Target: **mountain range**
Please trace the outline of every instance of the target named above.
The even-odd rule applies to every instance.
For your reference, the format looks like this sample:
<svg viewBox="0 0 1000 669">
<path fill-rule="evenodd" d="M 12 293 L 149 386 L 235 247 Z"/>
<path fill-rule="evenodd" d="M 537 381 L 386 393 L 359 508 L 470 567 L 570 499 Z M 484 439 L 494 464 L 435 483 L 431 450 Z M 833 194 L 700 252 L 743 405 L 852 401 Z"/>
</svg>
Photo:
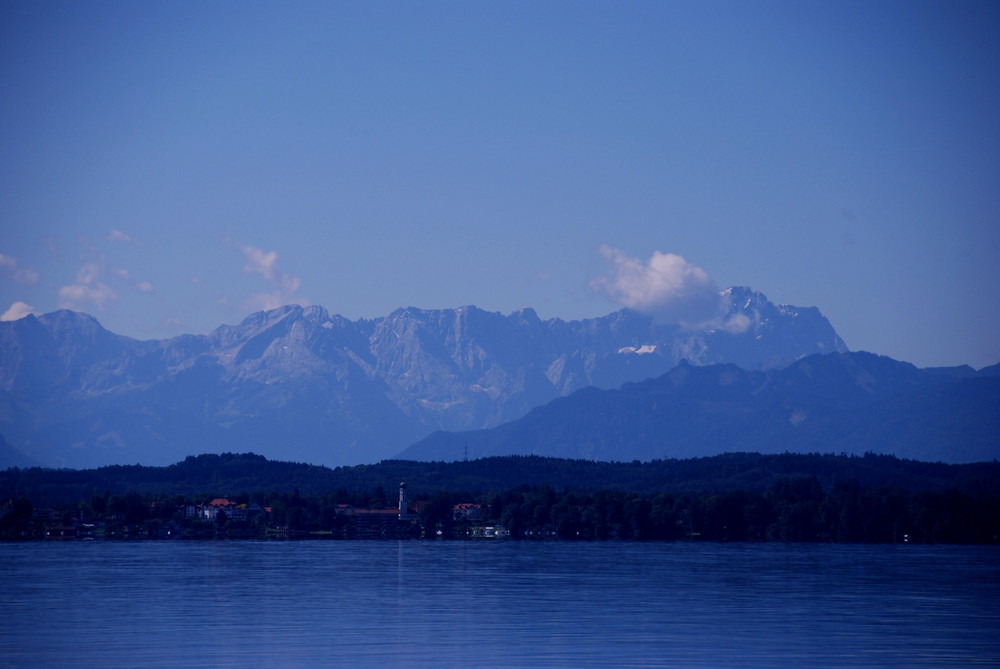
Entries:
<svg viewBox="0 0 1000 669">
<path fill-rule="evenodd" d="M 125 463 L 167 465 L 191 454 L 253 451 L 272 458 L 331 465 L 368 463 L 391 457 L 434 432 L 490 429 L 524 417 L 531 410 L 585 388 L 616 389 L 625 383 L 663 376 L 683 361 L 683 369 L 728 364 L 755 374 L 770 374 L 810 355 L 847 352 L 846 346 L 818 309 L 775 304 L 748 288 L 729 288 L 720 293 L 726 309 L 714 325 L 695 329 L 661 323 L 629 309 L 582 321 L 542 320 L 531 308 L 504 315 L 470 306 L 443 310 L 400 309 L 382 318 L 352 321 L 317 307 L 288 306 L 251 315 L 237 325 L 223 325 L 208 334 L 142 341 L 111 333 L 90 315 L 64 310 L 0 324 L 0 444 L 0 466 L 35 464 L 79 468 Z"/>
<path fill-rule="evenodd" d="M 924 369 L 868 352 L 811 355 L 779 370 L 745 370 L 729 363 L 697 367 L 683 361 L 664 375 L 613 390 L 585 389 L 537 408 L 520 419 L 492 429 L 459 433 L 435 433 L 404 451 L 401 459 L 441 461 L 518 454 L 566 458 L 620 461 L 699 457 L 729 452 L 788 453 L 885 454 L 912 460 L 957 463 L 994 461 L 1000 458 L 1000 364 L 976 372 L 970 368 Z"/>
</svg>

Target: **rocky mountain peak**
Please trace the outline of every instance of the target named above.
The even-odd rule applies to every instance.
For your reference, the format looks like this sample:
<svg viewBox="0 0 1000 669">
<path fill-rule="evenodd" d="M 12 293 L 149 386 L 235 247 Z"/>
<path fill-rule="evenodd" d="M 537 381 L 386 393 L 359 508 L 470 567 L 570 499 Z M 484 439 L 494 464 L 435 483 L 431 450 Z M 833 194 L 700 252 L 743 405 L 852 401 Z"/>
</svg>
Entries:
<svg viewBox="0 0 1000 669">
<path fill-rule="evenodd" d="M 818 310 L 774 307 L 767 298 L 744 287 L 724 291 L 731 316 L 743 315 L 747 326 L 690 332 L 626 309 L 602 317 L 575 321 L 541 320 L 534 310 L 525 308 L 506 315 L 470 305 L 453 309 L 401 308 L 382 318 L 352 321 L 317 306 L 290 305 L 253 314 L 234 325 L 222 325 L 207 335 L 185 335 L 166 340 L 142 342 L 110 333 L 85 313 L 59 312 L 0 324 L 0 434 L 38 460 L 68 466 L 116 461 L 152 461 L 145 455 L 173 451 L 167 458 L 214 450 L 245 450 L 334 464 L 364 462 L 390 456 L 431 431 L 488 428 L 522 416 L 534 407 L 587 386 L 606 388 L 661 375 L 683 360 L 694 366 L 728 362 L 750 369 L 782 366 L 807 355 L 842 348 L 842 342 Z"/>
</svg>

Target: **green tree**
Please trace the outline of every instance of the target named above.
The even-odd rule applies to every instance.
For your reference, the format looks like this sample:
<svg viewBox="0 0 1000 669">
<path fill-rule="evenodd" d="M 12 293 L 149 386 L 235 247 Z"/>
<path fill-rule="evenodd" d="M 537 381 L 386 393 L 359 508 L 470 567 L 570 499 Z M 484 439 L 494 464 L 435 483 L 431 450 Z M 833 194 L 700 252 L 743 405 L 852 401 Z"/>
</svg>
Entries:
<svg viewBox="0 0 1000 669">
<path fill-rule="evenodd" d="M 103 518 L 107 511 L 107 504 L 109 495 L 106 491 L 103 495 L 93 494 L 90 501 L 90 505 L 95 514 Z"/>
</svg>

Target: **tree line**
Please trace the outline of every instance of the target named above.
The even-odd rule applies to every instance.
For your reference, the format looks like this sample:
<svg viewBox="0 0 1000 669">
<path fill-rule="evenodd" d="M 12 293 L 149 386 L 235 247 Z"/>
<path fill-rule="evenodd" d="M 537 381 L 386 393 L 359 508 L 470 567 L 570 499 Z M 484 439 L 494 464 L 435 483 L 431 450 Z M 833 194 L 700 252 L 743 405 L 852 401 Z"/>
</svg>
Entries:
<svg viewBox="0 0 1000 669">
<path fill-rule="evenodd" d="M 552 537 L 571 540 L 602 540 L 606 539 L 659 540 L 768 541 L 866 543 L 997 543 L 1000 536 L 1000 497 L 972 496 L 957 491 L 919 492 L 847 482 L 825 492 L 816 477 L 782 480 L 763 492 L 737 490 L 711 494 L 681 494 L 661 493 L 651 496 L 617 490 L 603 490 L 591 493 L 557 492 L 549 485 L 525 487 L 493 496 L 486 520 L 497 523 L 515 537 Z M 461 536 L 465 522 L 452 522 L 445 534 Z"/>
<path fill-rule="evenodd" d="M 480 535 L 486 525 L 517 541 L 535 539 L 668 541 L 672 540 L 996 544 L 1000 539 L 1000 495 L 972 494 L 954 489 L 934 491 L 844 481 L 825 488 L 817 476 L 780 479 L 763 491 L 742 489 L 697 493 L 643 493 L 616 488 L 589 490 L 553 487 L 547 483 L 522 485 L 488 493 L 441 490 L 414 494 L 411 506 L 417 509 L 415 516 L 391 536 L 456 539 Z M 379 485 L 368 491 L 351 491 L 344 488 L 322 494 L 302 494 L 297 488 L 289 492 L 241 492 L 228 497 L 231 502 L 268 508 L 268 512 L 237 521 L 220 512 L 214 520 L 186 517 L 185 508 L 209 503 L 216 493 L 197 496 L 103 492 L 45 509 L 47 520 L 42 522 L 28 497 L 9 498 L 0 521 L 0 537 L 8 540 L 44 538 L 52 527 L 89 528 L 99 536 L 111 538 L 352 538 L 358 529 L 349 508 L 394 508 L 396 488 Z M 457 504 L 476 504 L 478 513 L 469 517 L 454 510 Z"/>
<path fill-rule="evenodd" d="M 651 497 L 661 493 L 698 495 L 738 490 L 762 493 L 782 480 L 815 477 L 826 491 L 844 482 L 855 481 L 862 485 L 940 492 L 953 489 L 969 495 L 1000 496 L 1000 465 L 997 461 L 967 464 L 932 463 L 900 459 L 888 455 L 778 454 L 732 453 L 703 458 L 621 462 L 608 462 L 513 455 L 454 462 L 383 461 L 379 463 L 335 468 L 271 460 L 251 453 L 200 454 L 166 467 L 116 465 L 87 470 L 12 468 L 0 471 L 0 501 L 23 496 L 43 507 L 89 499 L 94 494 L 124 495 L 132 491 L 147 496 L 234 496 L 246 491 L 263 490 L 319 497 L 341 489 L 353 494 L 369 494 L 379 486 L 392 489 L 405 479 L 413 491 L 475 491 L 478 497 L 527 485 L 547 484 L 555 488 L 587 492 L 618 489 Z"/>
</svg>

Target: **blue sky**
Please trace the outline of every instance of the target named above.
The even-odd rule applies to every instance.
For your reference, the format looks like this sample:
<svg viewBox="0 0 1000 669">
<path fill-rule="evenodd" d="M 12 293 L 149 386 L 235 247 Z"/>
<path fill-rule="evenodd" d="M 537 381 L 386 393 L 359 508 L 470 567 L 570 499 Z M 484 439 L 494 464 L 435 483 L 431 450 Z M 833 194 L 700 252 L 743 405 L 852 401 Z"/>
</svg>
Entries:
<svg viewBox="0 0 1000 669">
<path fill-rule="evenodd" d="M 205 331 L 279 303 L 317 304 L 351 319 L 382 316 L 399 307 L 446 308 L 470 304 L 505 313 L 530 305 L 545 319 L 601 316 L 624 305 L 662 305 L 692 290 L 746 284 L 780 303 L 819 307 L 850 346 L 926 366 L 970 364 L 977 368 L 1000 361 L 1000 5 L 993 2 L 797 2 L 8 2 L 0 5 L 0 307 L 5 319 L 65 307 L 89 312 L 114 332 L 145 339 Z"/>
</svg>

